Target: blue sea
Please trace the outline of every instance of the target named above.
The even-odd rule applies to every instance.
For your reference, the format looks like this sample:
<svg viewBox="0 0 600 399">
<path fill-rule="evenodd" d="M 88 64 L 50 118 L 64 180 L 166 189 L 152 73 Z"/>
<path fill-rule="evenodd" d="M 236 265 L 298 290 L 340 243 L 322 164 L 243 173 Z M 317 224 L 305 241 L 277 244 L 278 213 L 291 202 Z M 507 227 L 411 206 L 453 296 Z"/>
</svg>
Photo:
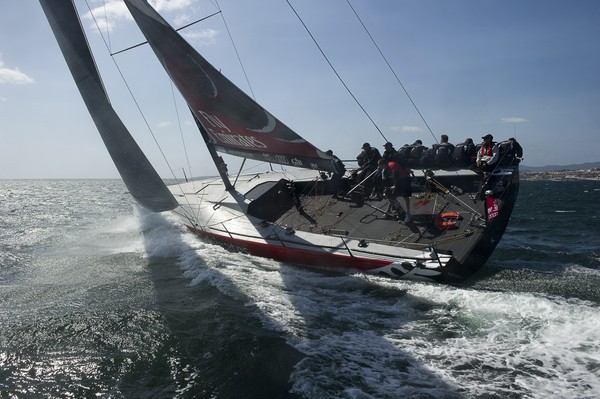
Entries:
<svg viewBox="0 0 600 399">
<path fill-rule="evenodd" d="M 402 281 L 363 275 L 342 275 L 316 271 L 225 250 L 191 236 L 170 214 L 148 214 L 137 208 L 120 180 L 0 180 L 0 398 L 505 398 L 600 398 L 600 225 L 599 221 L 600 181 L 523 181 L 510 225 L 493 256 L 475 277 L 458 286 Z"/>
</svg>

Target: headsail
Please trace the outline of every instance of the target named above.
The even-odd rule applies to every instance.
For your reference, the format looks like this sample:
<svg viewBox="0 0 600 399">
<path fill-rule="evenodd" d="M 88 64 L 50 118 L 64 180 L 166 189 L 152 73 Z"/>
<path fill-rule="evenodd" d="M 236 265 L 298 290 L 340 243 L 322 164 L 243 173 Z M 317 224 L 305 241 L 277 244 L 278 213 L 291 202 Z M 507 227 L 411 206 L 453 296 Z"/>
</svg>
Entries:
<svg viewBox="0 0 600 399">
<path fill-rule="evenodd" d="M 262 161 L 306 168 L 332 171 L 331 157 L 319 150 L 273 116 L 224 76 L 206 60 L 191 46 L 144 0 L 124 0 L 127 7 L 161 63 L 187 102 L 195 117 L 202 125 L 209 136 L 209 142 L 217 151 Z"/>
<path fill-rule="evenodd" d="M 72 0 L 40 0 L 41 5 L 85 103 L 116 166 L 129 191 L 139 204 L 148 209 L 157 212 L 175 209 L 179 205 L 124 125 L 112 107 L 105 91 Z"/>
</svg>

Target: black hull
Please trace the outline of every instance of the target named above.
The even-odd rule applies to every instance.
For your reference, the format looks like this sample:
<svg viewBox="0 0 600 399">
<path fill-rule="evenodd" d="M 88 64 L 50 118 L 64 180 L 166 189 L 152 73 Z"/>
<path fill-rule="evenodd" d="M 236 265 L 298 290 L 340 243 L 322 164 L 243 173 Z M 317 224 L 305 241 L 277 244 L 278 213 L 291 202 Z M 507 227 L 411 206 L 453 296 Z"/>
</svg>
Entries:
<svg viewBox="0 0 600 399">
<path fill-rule="evenodd" d="M 448 283 L 456 283 L 464 281 L 479 271 L 484 265 L 492 254 L 502 237 L 509 223 L 518 195 L 520 180 L 518 166 L 517 166 L 508 180 L 508 184 L 499 197 L 502 202 L 499 215 L 493 220 L 487 224 L 487 228 L 485 233 L 480 240 L 471 251 L 464 262 L 459 262 L 455 259 L 451 260 L 446 267 L 446 273 L 443 274 L 438 281 Z"/>
</svg>

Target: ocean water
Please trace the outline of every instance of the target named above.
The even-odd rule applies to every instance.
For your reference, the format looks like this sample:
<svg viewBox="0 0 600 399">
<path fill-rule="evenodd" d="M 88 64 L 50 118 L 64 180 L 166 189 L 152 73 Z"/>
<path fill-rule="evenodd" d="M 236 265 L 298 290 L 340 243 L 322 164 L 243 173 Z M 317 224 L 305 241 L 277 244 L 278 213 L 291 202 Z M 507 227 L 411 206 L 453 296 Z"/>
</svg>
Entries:
<svg viewBox="0 0 600 399">
<path fill-rule="evenodd" d="M 340 275 L 315 271 L 229 251 L 201 241 L 184 230 L 170 214 L 145 214 L 135 207 L 123 184 L 117 180 L 0 180 L 0 398 L 476 398 L 592 398 L 600 396 L 600 231 L 597 208 L 600 199 L 600 181 L 524 181 L 509 228 L 491 259 L 477 275 L 460 286 L 407 282 L 362 275 Z"/>
</svg>

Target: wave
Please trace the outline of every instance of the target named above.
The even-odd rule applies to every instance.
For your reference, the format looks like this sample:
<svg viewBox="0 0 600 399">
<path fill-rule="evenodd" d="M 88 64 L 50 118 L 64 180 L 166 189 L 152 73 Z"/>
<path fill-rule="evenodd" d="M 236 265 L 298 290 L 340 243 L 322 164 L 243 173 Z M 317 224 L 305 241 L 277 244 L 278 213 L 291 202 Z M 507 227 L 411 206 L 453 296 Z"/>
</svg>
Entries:
<svg viewBox="0 0 600 399">
<path fill-rule="evenodd" d="M 251 309 L 266 329 L 282 334 L 288 343 L 304 355 L 292 373 L 293 392 L 306 397 L 371 396 L 385 398 L 422 395 L 451 397 L 493 395 L 506 397 L 585 396 L 600 388 L 600 382 L 595 383 L 593 364 L 600 361 L 600 309 L 591 302 L 535 292 L 462 288 L 393 280 L 365 275 L 340 275 L 310 270 L 227 250 L 202 241 L 169 223 L 165 225 L 155 224 L 145 233 L 152 256 L 177 255 L 182 272 L 194 286 L 210 285 L 231 298 L 244 300 L 244 307 Z M 553 258 L 532 248 L 526 248 L 511 256 L 535 262 Z"/>
</svg>

